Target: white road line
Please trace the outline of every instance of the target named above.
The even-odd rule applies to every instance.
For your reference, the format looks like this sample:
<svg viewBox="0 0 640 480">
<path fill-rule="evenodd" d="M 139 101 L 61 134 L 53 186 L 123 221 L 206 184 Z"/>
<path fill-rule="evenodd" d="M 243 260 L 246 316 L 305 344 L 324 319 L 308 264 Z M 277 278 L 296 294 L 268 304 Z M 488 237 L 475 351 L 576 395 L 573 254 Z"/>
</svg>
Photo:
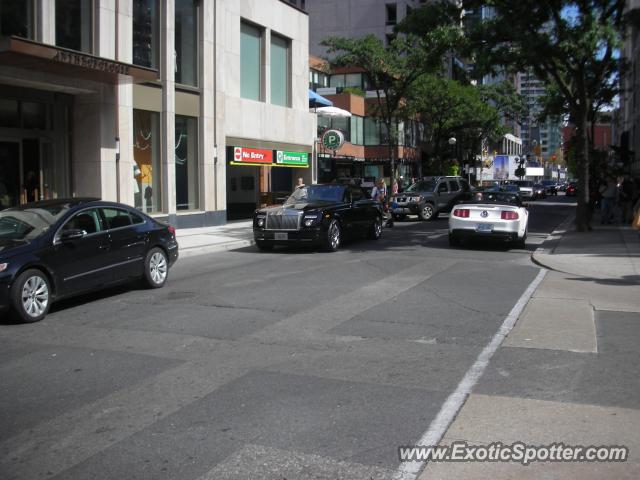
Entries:
<svg viewBox="0 0 640 480">
<path fill-rule="evenodd" d="M 438 444 L 463 405 L 468 396 L 488 365 L 491 358 L 515 324 L 520 314 L 539 285 L 546 275 L 547 269 L 542 269 L 529 285 L 507 316 L 498 330 L 479 355 L 458 385 L 456 389 L 447 399 L 442 406 L 438 414 L 422 437 L 417 441 L 415 445 L 428 446 L 433 446 Z M 394 478 L 398 480 L 414 480 L 427 462 L 422 461 L 402 462 Z"/>
</svg>

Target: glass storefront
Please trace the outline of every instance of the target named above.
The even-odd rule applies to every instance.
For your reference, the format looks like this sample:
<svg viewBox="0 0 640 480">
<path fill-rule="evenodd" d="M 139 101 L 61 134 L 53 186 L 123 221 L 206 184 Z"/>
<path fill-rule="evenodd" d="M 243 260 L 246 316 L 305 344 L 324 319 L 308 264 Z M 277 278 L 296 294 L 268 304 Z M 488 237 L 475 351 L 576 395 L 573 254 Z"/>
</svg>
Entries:
<svg viewBox="0 0 640 480">
<path fill-rule="evenodd" d="M 198 40 L 197 15 L 198 13 L 197 2 L 193 0 L 175 0 L 175 62 L 176 60 L 175 83 L 193 86 L 198 86 L 198 52 L 197 48 Z"/>
<path fill-rule="evenodd" d="M 56 45 L 60 47 L 66 48 L 87 53 L 92 53 L 93 47 L 93 33 L 92 29 L 93 21 L 93 4 L 92 0 L 55 0 Z"/>
<path fill-rule="evenodd" d="M 153 213 L 162 211 L 161 198 L 161 183 L 162 173 L 160 155 L 160 136 L 159 131 L 160 113 L 134 109 L 133 114 L 134 161 L 135 161 L 133 174 L 134 182 L 134 206 L 147 213 Z"/>
<path fill-rule="evenodd" d="M 151 68 L 158 68 L 158 27 L 159 23 L 158 6 L 158 0 L 133 0 L 133 29 L 132 33 L 133 41 L 133 64 Z"/>
<path fill-rule="evenodd" d="M 175 118 L 175 171 L 176 193 L 176 210 L 195 210 L 199 208 L 199 180 L 198 137 L 198 118 L 176 115 Z"/>
</svg>

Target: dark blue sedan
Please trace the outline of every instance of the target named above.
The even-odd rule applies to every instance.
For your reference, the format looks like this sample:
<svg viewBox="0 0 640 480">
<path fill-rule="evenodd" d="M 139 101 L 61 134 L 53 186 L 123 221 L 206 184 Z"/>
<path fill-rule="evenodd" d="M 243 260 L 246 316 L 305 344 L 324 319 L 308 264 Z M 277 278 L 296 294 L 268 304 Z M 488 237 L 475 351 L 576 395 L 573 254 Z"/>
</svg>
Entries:
<svg viewBox="0 0 640 480">
<path fill-rule="evenodd" d="M 34 322 L 45 317 L 53 301 L 140 277 L 150 289 L 162 287 L 166 281 L 169 268 L 178 258 L 178 247 L 174 228 L 158 221 L 126 205 L 89 198 L 73 198 L 38 202 L 0 211 L 0 312 L 10 312 L 17 321 Z"/>
</svg>

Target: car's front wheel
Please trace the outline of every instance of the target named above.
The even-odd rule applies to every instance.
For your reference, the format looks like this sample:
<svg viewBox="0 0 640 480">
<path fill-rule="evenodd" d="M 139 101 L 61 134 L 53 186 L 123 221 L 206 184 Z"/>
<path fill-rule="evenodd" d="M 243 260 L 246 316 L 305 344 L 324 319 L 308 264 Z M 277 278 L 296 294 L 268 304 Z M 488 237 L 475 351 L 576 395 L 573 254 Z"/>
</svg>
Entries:
<svg viewBox="0 0 640 480">
<path fill-rule="evenodd" d="M 374 240 L 378 240 L 381 236 L 382 232 L 382 220 L 380 217 L 376 217 L 376 218 L 370 227 L 369 234 L 369 238 Z"/>
<path fill-rule="evenodd" d="M 160 288 L 165 284 L 168 274 L 168 269 L 169 269 L 167 257 L 164 251 L 160 248 L 154 246 L 147 254 L 145 258 L 144 280 L 147 286 L 151 288 Z"/>
<path fill-rule="evenodd" d="M 35 269 L 29 269 L 19 275 L 12 285 L 11 292 L 11 304 L 14 316 L 19 321 L 26 323 L 30 323 L 40 321 L 45 317 L 49 310 L 51 302 L 51 290 L 49 282 L 47 278 L 42 271 Z"/>
<path fill-rule="evenodd" d="M 339 249 L 341 243 L 342 235 L 340 224 L 337 220 L 333 219 L 330 223 L 327 231 L 325 243 L 325 250 L 333 252 Z"/>
<path fill-rule="evenodd" d="M 433 204 L 426 202 L 422 207 L 419 212 L 419 216 L 421 220 L 426 221 L 434 219 L 437 215 Z"/>
</svg>

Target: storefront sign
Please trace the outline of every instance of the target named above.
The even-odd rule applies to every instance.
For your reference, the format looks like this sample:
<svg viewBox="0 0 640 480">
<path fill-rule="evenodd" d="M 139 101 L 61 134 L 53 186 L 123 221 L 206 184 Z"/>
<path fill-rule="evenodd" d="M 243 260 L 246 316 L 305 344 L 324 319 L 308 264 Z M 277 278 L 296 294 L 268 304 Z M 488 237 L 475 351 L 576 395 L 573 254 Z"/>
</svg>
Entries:
<svg viewBox="0 0 640 480">
<path fill-rule="evenodd" d="M 339 149 L 343 145 L 345 140 L 344 136 L 342 132 L 338 130 L 330 129 L 325 132 L 322 137 L 322 144 L 326 149 L 335 151 Z"/>
<path fill-rule="evenodd" d="M 127 65 L 91 56 L 78 53 L 65 51 L 61 50 L 57 50 L 53 60 L 57 62 L 68 64 L 105 72 L 125 75 L 129 75 L 129 66 Z"/>
<path fill-rule="evenodd" d="M 308 167 L 308 158 L 309 154 L 306 152 L 298 152 L 282 151 L 278 150 L 276 153 L 276 165 L 281 166 L 301 167 L 305 168 Z"/>
<path fill-rule="evenodd" d="M 230 163 L 232 165 L 269 165 L 273 163 L 273 151 L 271 150 L 256 149 L 243 147 L 233 147 L 233 157 Z"/>
</svg>

